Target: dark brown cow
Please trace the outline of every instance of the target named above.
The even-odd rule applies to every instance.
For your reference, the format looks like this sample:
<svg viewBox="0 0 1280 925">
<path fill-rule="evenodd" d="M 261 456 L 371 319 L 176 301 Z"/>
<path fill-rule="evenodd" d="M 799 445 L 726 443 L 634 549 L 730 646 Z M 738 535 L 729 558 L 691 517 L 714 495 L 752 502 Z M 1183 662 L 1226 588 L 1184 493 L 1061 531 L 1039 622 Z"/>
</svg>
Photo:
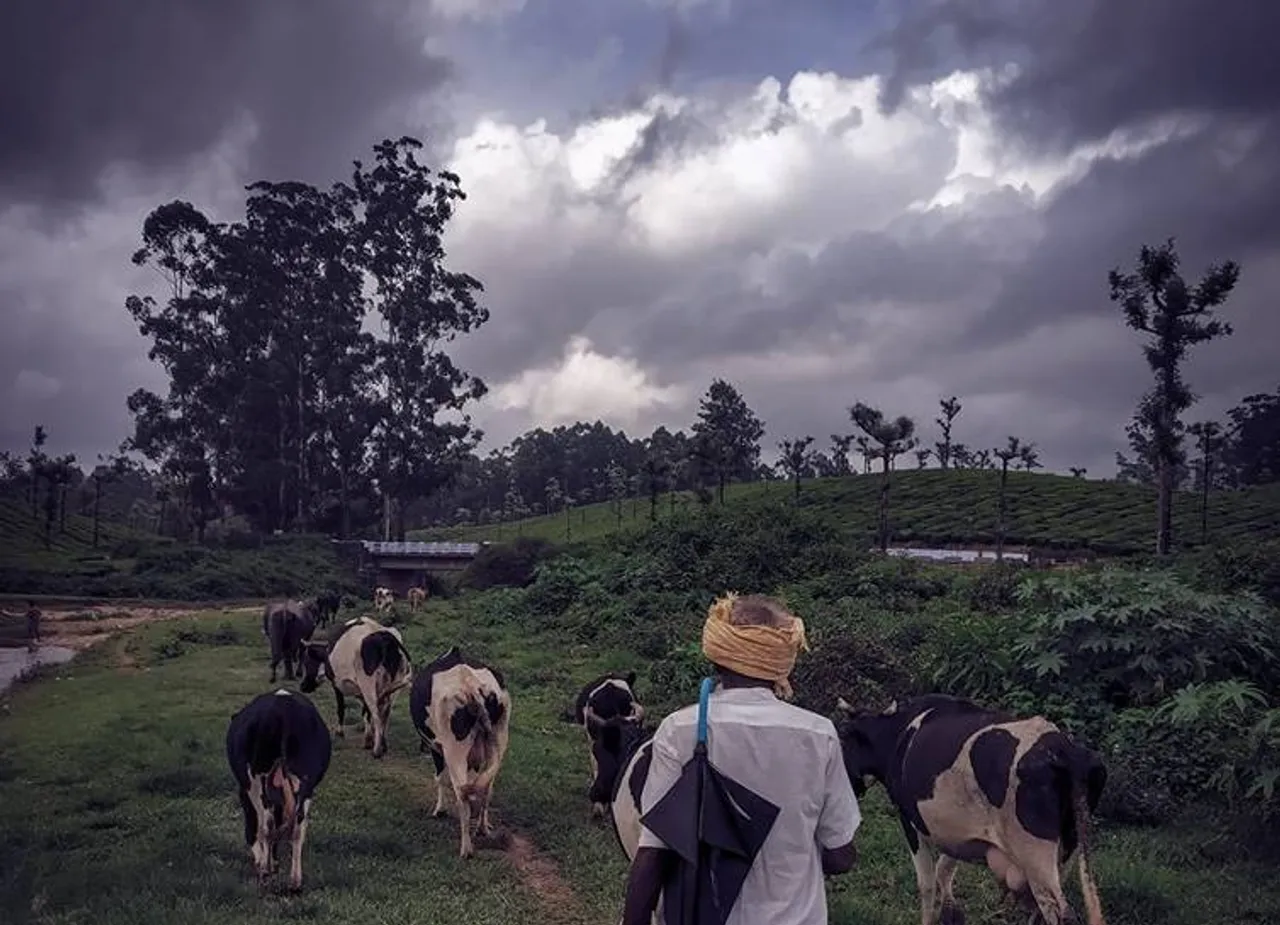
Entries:
<svg viewBox="0 0 1280 925">
<path fill-rule="evenodd" d="M 284 661 L 286 679 L 292 680 L 295 676 L 295 665 L 301 668 L 303 647 L 313 634 L 315 626 L 314 618 L 309 608 L 296 600 L 270 603 L 264 610 L 263 631 L 270 644 L 271 683 L 276 682 L 278 665 Z"/>
</svg>

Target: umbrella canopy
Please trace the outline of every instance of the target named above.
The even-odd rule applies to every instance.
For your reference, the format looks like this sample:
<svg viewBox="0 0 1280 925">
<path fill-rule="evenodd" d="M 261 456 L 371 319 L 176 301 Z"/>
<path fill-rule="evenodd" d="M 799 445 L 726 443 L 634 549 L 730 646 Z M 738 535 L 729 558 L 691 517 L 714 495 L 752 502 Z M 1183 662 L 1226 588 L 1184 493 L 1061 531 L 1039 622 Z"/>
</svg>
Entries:
<svg viewBox="0 0 1280 925">
<path fill-rule="evenodd" d="M 674 785 L 640 821 L 667 844 L 679 859 L 668 879 L 663 882 L 663 919 L 667 925 L 724 925 L 754 861 L 780 812 L 779 807 L 726 776 L 711 764 L 707 752 L 709 697 L 715 682 L 711 677 L 702 681 L 698 706 L 697 731 L 694 753 Z"/>
</svg>

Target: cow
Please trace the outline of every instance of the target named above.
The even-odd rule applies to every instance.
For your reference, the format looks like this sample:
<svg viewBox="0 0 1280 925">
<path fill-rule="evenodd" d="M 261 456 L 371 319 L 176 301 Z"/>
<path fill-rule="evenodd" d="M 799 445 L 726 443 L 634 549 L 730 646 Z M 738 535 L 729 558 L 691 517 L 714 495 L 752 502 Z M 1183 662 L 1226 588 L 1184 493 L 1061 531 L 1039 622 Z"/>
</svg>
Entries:
<svg viewBox="0 0 1280 925">
<path fill-rule="evenodd" d="M 375 610 L 381 612 L 390 609 L 394 601 L 394 594 L 391 589 L 384 587 L 377 587 L 374 591 L 373 599 Z"/>
<path fill-rule="evenodd" d="M 1063 894 L 1059 868 L 1078 847 L 1079 874 L 1089 925 L 1105 925 L 1099 897 L 1089 866 L 1088 815 L 1098 804 L 1108 773 L 1099 755 L 1071 741 L 1058 727 L 1039 715 L 1024 720 L 950 695 L 931 694 L 892 704 L 881 713 L 858 711 L 840 698 L 838 724 L 846 768 L 857 796 L 863 796 L 870 780 L 882 783 L 897 810 L 915 865 L 923 925 L 931 925 L 935 904 L 940 902 L 942 925 L 964 922 L 951 890 L 958 862 L 985 863 L 1028 912 L 1038 912 L 1047 925 L 1079 922 Z"/>
<path fill-rule="evenodd" d="M 411 610 L 416 610 L 418 606 L 424 604 L 427 598 L 427 593 L 425 589 L 421 587 L 411 587 L 407 593 L 407 599 Z"/>
<path fill-rule="evenodd" d="M 324 627 L 336 616 L 341 604 L 341 596 L 337 591 L 329 589 L 316 596 L 308 605 L 317 627 Z"/>
<path fill-rule="evenodd" d="M 477 817 L 479 835 L 492 833 L 489 811 L 493 785 L 508 747 L 511 698 L 500 670 L 463 657 L 456 645 L 419 671 L 410 692 L 410 717 L 421 739 L 420 751 L 429 751 L 434 765 L 437 800 L 432 815 L 438 817 L 444 813 L 445 781 L 446 772 L 457 804 L 460 830 L 460 858 L 470 858 L 474 849 L 469 827 L 473 811 Z"/>
<path fill-rule="evenodd" d="M 301 692 L 310 693 L 319 685 L 321 672 L 332 686 L 335 694 L 337 720 L 334 735 L 344 738 L 345 696 L 352 695 L 361 699 L 364 727 L 364 749 L 372 749 L 373 758 L 381 758 L 386 752 L 387 729 L 395 695 L 411 682 L 412 662 L 398 630 L 383 626 L 368 616 L 349 620 L 326 642 L 310 642 L 303 650 L 303 677 L 299 685 Z"/>
<path fill-rule="evenodd" d="M 601 675 L 583 686 L 576 698 L 571 716 L 572 722 L 583 728 L 587 737 L 591 767 L 590 788 L 593 816 L 604 816 L 606 799 L 597 792 L 596 783 L 600 775 L 597 756 L 597 738 L 599 730 L 606 724 L 614 720 L 633 723 L 642 723 L 644 715 L 644 708 L 635 698 L 633 690 L 637 672 L 631 671 L 625 674 L 613 673 Z"/>
<path fill-rule="evenodd" d="M 263 631 L 270 644 L 270 655 L 271 683 L 276 682 L 278 666 L 283 659 L 286 679 L 292 680 L 295 676 L 295 664 L 301 669 L 303 647 L 313 634 L 315 626 L 314 618 L 309 608 L 295 600 L 269 603 L 264 610 L 263 621 Z"/>
<path fill-rule="evenodd" d="M 655 730 L 639 722 L 631 722 L 615 719 L 603 725 L 593 744 L 597 771 L 592 791 L 593 802 L 599 796 L 608 799 L 615 833 L 628 862 L 633 861 L 638 850 L 641 831 L 641 798 L 647 780 L 652 754 L 652 740 Z M 661 901 L 651 920 L 654 925 L 660 925 L 662 918 Z"/>
<path fill-rule="evenodd" d="M 232 716 L 228 725 L 225 744 L 228 763 L 238 786 L 238 793 L 244 816 L 244 837 L 250 851 L 259 885 L 264 886 L 273 868 L 280 843 L 287 837 L 292 845 L 290 888 L 297 892 L 302 886 L 302 854 L 313 797 L 329 766 L 333 743 L 318 709 L 306 698 L 283 689 L 257 696 Z"/>
</svg>

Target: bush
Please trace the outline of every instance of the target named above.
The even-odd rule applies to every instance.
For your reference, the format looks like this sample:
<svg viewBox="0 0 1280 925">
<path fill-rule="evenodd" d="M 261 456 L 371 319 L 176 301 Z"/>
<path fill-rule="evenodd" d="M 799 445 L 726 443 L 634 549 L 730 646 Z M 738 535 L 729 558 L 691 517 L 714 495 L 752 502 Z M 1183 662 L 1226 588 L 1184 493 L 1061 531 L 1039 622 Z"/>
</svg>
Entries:
<svg viewBox="0 0 1280 925">
<path fill-rule="evenodd" d="M 534 581 L 538 564 L 554 555 L 555 548 L 553 544 L 541 538 L 520 537 L 509 543 L 482 546 L 477 555 L 463 572 L 459 580 L 459 586 L 477 590 L 500 587 L 526 587 Z"/>
</svg>

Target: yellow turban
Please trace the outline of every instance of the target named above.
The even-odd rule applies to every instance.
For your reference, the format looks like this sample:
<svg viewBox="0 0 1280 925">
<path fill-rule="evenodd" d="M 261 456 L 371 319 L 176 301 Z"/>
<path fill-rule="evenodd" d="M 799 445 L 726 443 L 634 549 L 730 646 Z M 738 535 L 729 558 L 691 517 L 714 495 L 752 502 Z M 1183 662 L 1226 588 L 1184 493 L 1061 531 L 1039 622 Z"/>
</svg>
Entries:
<svg viewBox="0 0 1280 925">
<path fill-rule="evenodd" d="M 747 677 L 773 681 L 777 692 L 784 697 L 791 697 L 792 691 L 788 678 L 793 668 L 799 649 L 808 649 L 803 621 L 795 616 L 787 627 L 760 625 L 740 625 L 732 623 L 732 614 L 737 595 L 729 591 L 710 606 L 702 635 L 702 649 L 707 658 L 716 664 Z"/>
</svg>

